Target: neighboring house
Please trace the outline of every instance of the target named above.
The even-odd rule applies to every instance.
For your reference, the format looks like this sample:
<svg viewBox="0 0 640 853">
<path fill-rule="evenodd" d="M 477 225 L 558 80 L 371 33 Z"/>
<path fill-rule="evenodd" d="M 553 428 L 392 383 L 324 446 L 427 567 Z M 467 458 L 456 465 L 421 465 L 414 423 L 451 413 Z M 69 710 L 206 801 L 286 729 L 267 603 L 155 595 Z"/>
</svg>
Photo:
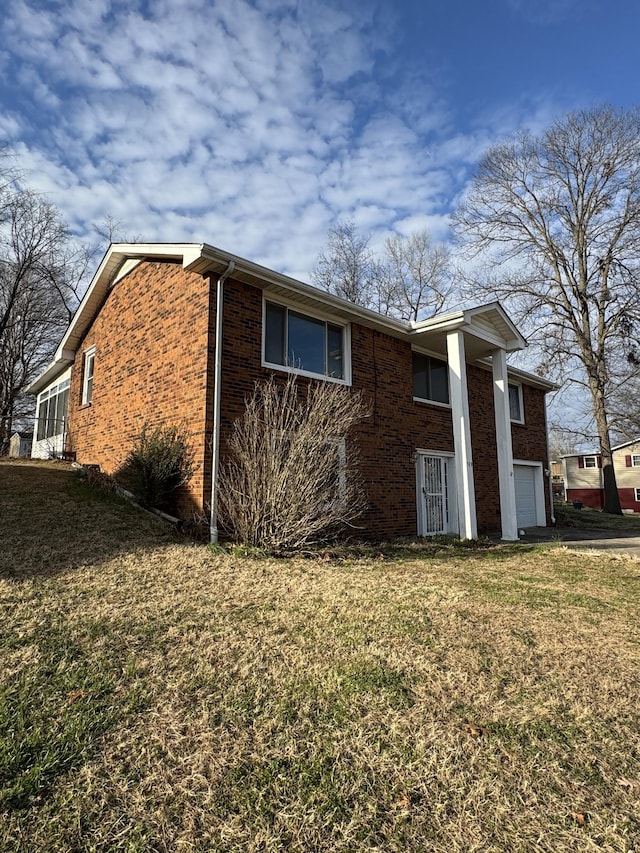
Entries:
<svg viewBox="0 0 640 853">
<path fill-rule="evenodd" d="M 96 464 L 113 473 L 123 462 L 144 423 L 182 423 L 191 435 L 197 470 L 181 497 L 180 513 L 211 516 L 211 539 L 218 537 L 215 504 L 218 462 L 223 463 L 227 439 L 256 383 L 271 374 L 298 373 L 300 377 L 337 383 L 364 394 L 371 405 L 371 416 L 354 430 L 370 508 L 362 519 L 362 534 L 369 537 L 427 535 L 450 532 L 472 539 L 480 532 L 499 532 L 505 540 L 517 540 L 519 527 L 547 524 L 551 510 L 544 394 L 554 386 L 542 379 L 507 367 L 506 354 L 525 347 L 524 339 L 497 302 L 411 324 L 378 314 L 206 244 L 114 244 L 109 248 L 48 369 L 31 385 L 30 392 L 38 395 L 36 455 L 46 452 L 51 441 L 82 463 Z"/>
<path fill-rule="evenodd" d="M 23 457 L 27 457 L 31 455 L 33 439 L 33 433 L 17 431 L 13 433 L 10 439 L 9 446 L 9 457 L 16 458 Z"/>
<path fill-rule="evenodd" d="M 600 509 L 604 508 L 604 487 L 602 463 L 602 456 L 598 450 L 589 453 L 565 455 L 563 461 L 566 492 L 566 500 L 570 502 L 579 501 L 586 507 Z M 640 512 L 640 438 L 612 447 L 613 463 L 621 508 L 628 511 Z"/>
</svg>

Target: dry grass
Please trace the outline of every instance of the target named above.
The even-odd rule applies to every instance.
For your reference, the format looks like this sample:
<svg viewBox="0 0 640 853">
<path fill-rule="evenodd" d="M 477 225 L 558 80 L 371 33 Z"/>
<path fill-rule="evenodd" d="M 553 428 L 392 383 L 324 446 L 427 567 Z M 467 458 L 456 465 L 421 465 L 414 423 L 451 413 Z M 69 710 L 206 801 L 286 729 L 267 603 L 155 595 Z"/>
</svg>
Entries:
<svg viewBox="0 0 640 853">
<path fill-rule="evenodd" d="M 0 558 L 0 848 L 4 851 L 381 851 L 640 851 L 640 563 L 626 558 L 520 546 L 408 548 L 391 556 L 343 551 L 339 559 L 277 560 L 239 557 L 174 540 L 150 518 L 108 496 L 90 493 L 61 467 L 0 466 L 3 549 Z M 26 516 L 19 511 L 21 499 L 31 507 Z"/>
</svg>

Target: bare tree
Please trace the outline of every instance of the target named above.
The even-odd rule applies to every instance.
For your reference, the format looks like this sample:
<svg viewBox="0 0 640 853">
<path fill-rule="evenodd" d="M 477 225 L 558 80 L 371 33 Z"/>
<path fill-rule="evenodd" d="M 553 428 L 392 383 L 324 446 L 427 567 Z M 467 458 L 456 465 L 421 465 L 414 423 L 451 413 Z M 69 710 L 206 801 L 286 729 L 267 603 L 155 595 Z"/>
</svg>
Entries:
<svg viewBox="0 0 640 853">
<path fill-rule="evenodd" d="M 636 369 L 631 375 L 625 376 L 623 380 L 617 383 L 608 401 L 608 412 L 612 429 L 620 441 L 633 440 L 640 437 L 640 373 L 636 365 Z"/>
<path fill-rule="evenodd" d="M 110 214 L 104 218 L 100 224 L 93 226 L 95 232 L 100 237 L 102 242 L 107 244 L 116 243 L 137 243 L 144 242 L 142 235 L 138 234 L 134 235 L 127 234 L 123 229 L 124 225 L 121 220 L 117 220 Z"/>
<path fill-rule="evenodd" d="M 0 451 L 4 448 L 11 434 L 14 411 L 20 396 L 31 380 L 45 367 L 58 340 L 69 321 L 78 300 L 79 275 L 87 268 L 82 250 L 71 248 L 68 232 L 56 208 L 40 196 L 28 190 L 14 190 L 4 204 L 4 222 L 0 223 Z"/>
<path fill-rule="evenodd" d="M 448 248 L 444 244 L 434 245 L 428 231 L 423 230 L 406 237 L 395 235 L 386 241 L 385 250 L 390 280 L 392 284 L 389 313 L 408 321 L 416 321 L 430 317 L 442 310 L 452 290 L 452 284 L 450 272 L 450 256 Z"/>
<path fill-rule="evenodd" d="M 358 230 L 354 222 L 340 222 L 328 232 L 328 248 L 320 253 L 316 266 L 312 272 L 313 283 L 318 287 L 359 305 L 366 307 L 373 307 L 376 301 L 375 292 L 375 280 L 378 272 L 376 260 L 370 246 L 370 236 L 361 234 Z"/>
<path fill-rule="evenodd" d="M 431 316 L 441 310 L 451 292 L 449 253 L 445 245 L 433 245 L 429 233 L 425 230 L 406 236 L 395 235 L 387 240 L 383 257 L 376 256 L 370 247 L 371 236 L 360 233 L 353 222 L 339 223 L 328 231 L 328 247 L 320 253 L 317 264 L 312 273 L 312 279 L 317 286 L 350 301 L 386 315 L 414 321 Z"/>
<path fill-rule="evenodd" d="M 278 552 L 300 548 L 306 545 L 324 541 L 346 525 L 351 525 L 364 511 L 366 499 L 357 468 L 357 455 L 347 436 L 353 426 L 370 414 L 362 396 L 334 383 L 322 382 L 300 385 L 292 374 L 286 382 L 280 384 L 272 377 L 263 384 L 257 384 L 243 415 L 235 424 L 228 445 L 229 455 L 220 472 L 219 495 L 219 512 L 225 526 L 239 541 Z"/>
<path fill-rule="evenodd" d="M 454 218 L 459 235 L 476 252 L 488 252 L 496 274 L 485 280 L 483 288 L 506 302 L 545 355 L 540 368 L 587 388 L 603 461 L 606 512 L 621 513 L 612 460 L 608 403 L 621 363 L 638 348 L 640 309 L 638 279 L 640 259 L 640 112 L 636 109 L 626 112 L 605 105 L 569 114 L 536 137 L 527 132 L 488 150 L 479 165 L 466 198 Z"/>
</svg>

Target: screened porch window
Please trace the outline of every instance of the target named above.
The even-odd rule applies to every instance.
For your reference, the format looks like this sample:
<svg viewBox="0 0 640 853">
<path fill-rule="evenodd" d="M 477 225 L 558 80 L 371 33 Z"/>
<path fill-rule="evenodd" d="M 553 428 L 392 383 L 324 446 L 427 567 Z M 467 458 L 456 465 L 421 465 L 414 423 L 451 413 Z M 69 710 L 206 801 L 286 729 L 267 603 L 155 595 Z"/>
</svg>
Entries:
<svg viewBox="0 0 640 853">
<path fill-rule="evenodd" d="M 40 441 L 64 433 L 67 415 L 70 381 L 66 380 L 43 392 L 40 396 L 37 415 L 38 419 L 36 440 Z"/>
</svg>

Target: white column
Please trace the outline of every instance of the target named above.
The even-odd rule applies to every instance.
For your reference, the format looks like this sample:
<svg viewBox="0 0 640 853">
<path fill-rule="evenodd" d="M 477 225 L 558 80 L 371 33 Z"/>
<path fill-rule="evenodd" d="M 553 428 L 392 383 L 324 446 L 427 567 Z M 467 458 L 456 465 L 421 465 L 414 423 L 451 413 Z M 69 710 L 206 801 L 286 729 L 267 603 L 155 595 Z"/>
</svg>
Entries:
<svg viewBox="0 0 640 853">
<path fill-rule="evenodd" d="M 502 535 L 502 541 L 518 541 L 518 536 L 513 459 L 511 431 L 511 423 L 509 399 L 506 354 L 505 349 L 497 349 L 492 354 L 494 401 L 498 472 Z"/>
<path fill-rule="evenodd" d="M 470 425 L 465 354 L 464 337 L 461 330 L 447 334 L 447 348 L 454 440 L 456 485 L 458 508 L 459 530 L 462 539 L 477 539 L 477 526 Z"/>
</svg>

